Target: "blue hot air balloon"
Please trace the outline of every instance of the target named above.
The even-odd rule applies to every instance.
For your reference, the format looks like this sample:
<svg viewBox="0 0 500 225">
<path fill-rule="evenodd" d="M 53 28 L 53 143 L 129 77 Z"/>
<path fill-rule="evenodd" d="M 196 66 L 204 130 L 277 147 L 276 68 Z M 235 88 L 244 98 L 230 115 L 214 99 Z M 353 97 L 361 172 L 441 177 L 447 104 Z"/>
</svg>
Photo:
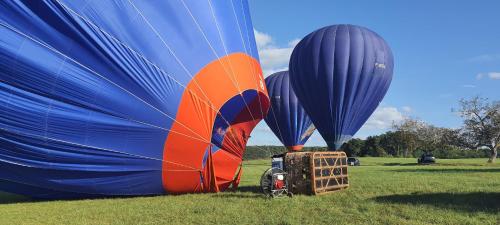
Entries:
<svg viewBox="0 0 500 225">
<path fill-rule="evenodd" d="M 257 123 L 265 117 L 269 103 L 260 66 L 247 0 L 215 1 L 159 1 L 127 0 L 103 1 L 35 0 L 31 1 L 0 1 L 0 190 L 41 198 L 64 198 L 118 195 L 142 195 L 195 192 L 215 192 L 237 186 L 240 177 L 242 156 L 250 133 Z"/>
<path fill-rule="evenodd" d="M 352 25 L 335 25 L 322 28 L 311 33 L 301 40 L 294 49 L 289 64 L 291 82 L 297 96 L 306 111 L 331 150 L 339 149 L 342 144 L 353 136 L 361 127 L 375 110 L 385 95 L 391 82 L 393 71 L 393 56 L 387 43 L 377 34 L 369 29 Z"/>
<path fill-rule="evenodd" d="M 291 151 L 296 151 L 301 150 L 303 146 L 315 129 L 314 125 L 301 105 L 294 92 L 290 82 L 288 71 L 281 71 L 273 74 L 266 78 L 265 80 L 271 102 L 271 106 L 265 120 L 268 125 L 281 142 Z"/>
</svg>

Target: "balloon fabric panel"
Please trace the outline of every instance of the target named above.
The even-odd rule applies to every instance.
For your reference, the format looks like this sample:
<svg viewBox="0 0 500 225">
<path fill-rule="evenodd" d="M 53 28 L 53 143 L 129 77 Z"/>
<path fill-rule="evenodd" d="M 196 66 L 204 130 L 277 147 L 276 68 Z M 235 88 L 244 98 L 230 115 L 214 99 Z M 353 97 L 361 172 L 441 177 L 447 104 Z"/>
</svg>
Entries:
<svg viewBox="0 0 500 225">
<path fill-rule="evenodd" d="M 92 1 L 49 0 L 43 1 L 0 1 L 0 168 L 0 189 L 39 198 L 72 198 L 117 195 L 147 195 L 154 194 L 222 191 L 239 180 L 233 179 L 239 170 L 247 137 L 258 121 L 264 118 L 269 104 L 260 66 L 247 1 Z M 232 135 L 220 135 L 217 143 L 212 132 L 217 120 L 223 121 Z M 212 151 L 208 164 L 204 157 L 208 149 Z M 238 103 L 225 106 L 232 99 Z"/>
<path fill-rule="evenodd" d="M 372 31 L 362 27 L 351 25 L 335 25 L 323 28 L 313 32 L 301 40 L 293 51 L 290 61 L 290 79 L 295 93 L 318 130 L 327 143 L 330 150 L 336 150 L 356 133 L 379 105 L 390 85 L 394 66 L 392 53 L 388 45 L 379 35 Z"/>
<path fill-rule="evenodd" d="M 268 115 L 265 119 L 266 122 L 273 132 L 286 147 L 288 150 L 293 151 L 301 150 L 303 146 L 315 130 L 314 125 L 297 98 L 293 89 L 291 86 L 288 71 L 282 71 L 271 75 L 265 79 L 269 94 L 271 103 Z"/>
</svg>

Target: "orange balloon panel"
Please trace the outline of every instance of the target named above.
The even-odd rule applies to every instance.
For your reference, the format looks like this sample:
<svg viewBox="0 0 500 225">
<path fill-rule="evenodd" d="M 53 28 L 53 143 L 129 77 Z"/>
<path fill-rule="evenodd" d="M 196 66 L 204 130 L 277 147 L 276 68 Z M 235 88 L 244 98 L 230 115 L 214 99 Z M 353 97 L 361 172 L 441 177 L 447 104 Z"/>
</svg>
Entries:
<svg viewBox="0 0 500 225">
<path fill-rule="evenodd" d="M 249 135 L 258 122 L 264 117 L 269 105 L 266 88 L 262 85 L 261 69 L 258 62 L 250 56 L 240 53 L 236 53 L 221 58 L 209 64 L 199 72 L 189 84 L 183 94 L 175 122 L 172 126 L 164 146 L 163 183 L 165 190 L 172 193 L 179 193 L 197 191 L 217 191 L 226 189 L 237 178 L 237 174 Z M 225 124 L 214 131 L 217 118 Z M 214 143 L 213 137 L 214 133 L 222 138 L 222 142 Z M 194 133 L 200 140 L 194 141 L 191 137 L 181 134 Z M 178 171 L 187 167 L 195 169 L 190 171 Z M 231 110 L 223 110 L 225 106 L 230 106 Z M 180 163 L 181 167 L 171 162 Z M 237 104 L 233 102 L 242 102 L 245 104 Z M 210 183 L 206 180 L 215 180 Z"/>
</svg>

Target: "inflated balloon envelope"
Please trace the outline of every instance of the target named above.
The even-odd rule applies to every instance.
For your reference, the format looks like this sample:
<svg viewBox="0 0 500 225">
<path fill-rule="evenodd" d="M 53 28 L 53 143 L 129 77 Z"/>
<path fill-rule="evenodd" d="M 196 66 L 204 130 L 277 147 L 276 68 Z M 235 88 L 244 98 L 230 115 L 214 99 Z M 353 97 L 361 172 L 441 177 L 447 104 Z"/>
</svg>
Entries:
<svg viewBox="0 0 500 225">
<path fill-rule="evenodd" d="M 87 1 L 56 0 L 52 1 L 0 1 L 0 190 L 41 198 L 67 198 L 118 195 L 141 195 L 196 192 L 214 192 L 237 186 L 241 173 L 242 156 L 249 135 L 256 124 L 266 115 L 269 104 L 260 66 L 247 1 L 138 1 Z"/>
<path fill-rule="evenodd" d="M 268 114 L 264 119 L 273 132 L 286 147 L 290 151 L 298 151 L 302 149 L 304 145 L 315 130 L 315 128 L 306 112 L 302 107 L 293 90 L 290 83 L 288 71 L 281 71 L 268 76 L 265 80 L 268 89 L 271 105 Z"/>
<path fill-rule="evenodd" d="M 292 53 L 289 66 L 291 83 L 299 100 L 327 144 L 330 150 L 337 150 L 357 132 L 375 110 L 385 95 L 391 83 L 394 65 L 392 52 L 386 42 L 376 33 L 366 28 L 352 25 L 335 25 L 322 28 L 309 34 L 298 43 Z"/>
</svg>

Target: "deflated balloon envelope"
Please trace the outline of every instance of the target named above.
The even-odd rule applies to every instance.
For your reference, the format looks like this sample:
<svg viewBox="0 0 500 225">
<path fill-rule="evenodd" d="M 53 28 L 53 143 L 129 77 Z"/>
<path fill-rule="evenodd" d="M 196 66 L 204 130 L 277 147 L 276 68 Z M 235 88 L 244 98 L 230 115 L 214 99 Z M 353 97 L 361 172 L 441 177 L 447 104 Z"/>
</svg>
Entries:
<svg viewBox="0 0 500 225">
<path fill-rule="evenodd" d="M 352 25 L 335 25 L 322 28 L 313 32 L 302 39 L 294 49 L 289 64 L 291 82 L 297 96 L 306 111 L 331 150 L 339 149 L 342 144 L 353 136 L 367 120 L 379 104 L 387 91 L 391 82 L 393 70 L 393 57 L 390 49 L 386 42 L 377 34 L 369 29 Z"/>
<path fill-rule="evenodd" d="M 252 129 L 265 116 L 269 104 L 258 58 L 247 1 L 85 1 L 57 0 L 53 1 L 0 1 L 0 190 L 13 192 L 41 198 L 66 198 L 111 195 L 143 195 L 150 194 L 221 191 L 239 182 L 240 166 L 245 145 Z"/>
<path fill-rule="evenodd" d="M 296 96 L 290 83 L 288 71 L 281 71 L 273 74 L 266 78 L 265 81 L 268 89 L 271 105 L 268 114 L 265 119 L 266 122 L 273 132 L 286 147 L 291 151 L 301 150 L 303 146 L 315 129 L 314 125 L 305 111 L 302 107 Z"/>
</svg>

